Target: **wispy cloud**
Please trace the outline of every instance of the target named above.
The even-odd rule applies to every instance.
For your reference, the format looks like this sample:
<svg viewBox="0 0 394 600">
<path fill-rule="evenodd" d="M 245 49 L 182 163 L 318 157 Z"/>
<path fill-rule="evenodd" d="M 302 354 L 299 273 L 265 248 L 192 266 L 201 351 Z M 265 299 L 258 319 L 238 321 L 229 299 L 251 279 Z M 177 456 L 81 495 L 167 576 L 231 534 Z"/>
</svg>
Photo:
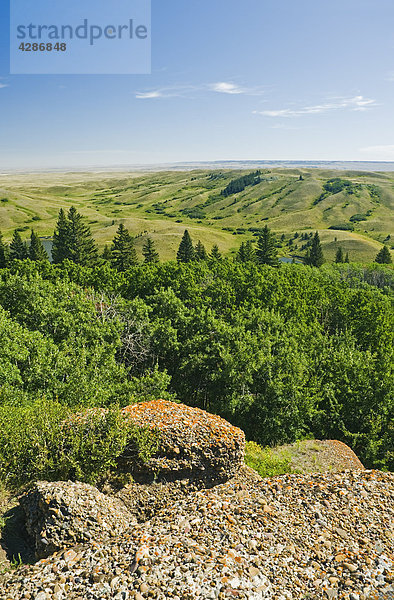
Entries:
<svg viewBox="0 0 394 600">
<path fill-rule="evenodd" d="M 163 91 L 161 90 L 153 90 L 155 91 L 143 92 L 137 92 L 136 97 L 136 98 L 141 99 L 147 99 L 160 98 L 165 97 Z"/>
<path fill-rule="evenodd" d="M 165 98 L 184 97 L 199 89 L 195 86 L 173 86 L 171 87 L 166 87 L 154 89 L 136 93 L 136 99 L 152 99 Z"/>
<path fill-rule="evenodd" d="M 218 83 L 209 84 L 209 89 L 215 92 L 233 95 L 241 94 L 245 94 L 245 89 L 233 83 L 225 82 L 216 82 Z"/>
<path fill-rule="evenodd" d="M 387 81 L 394 82 L 394 71 L 392 71 L 388 73 L 386 79 Z"/>
<path fill-rule="evenodd" d="M 340 110 L 364 111 L 372 107 L 377 105 L 375 100 L 366 98 L 362 96 L 354 96 L 356 97 L 348 98 L 344 97 L 331 100 L 321 104 L 308 106 L 297 108 L 290 108 L 274 110 L 252 111 L 256 114 L 274 118 L 289 118 L 300 117 L 305 115 L 322 114 Z"/>
<path fill-rule="evenodd" d="M 360 152 L 364 154 L 368 154 L 371 160 L 394 160 L 394 144 L 392 145 L 379 145 L 371 146 L 360 148 Z"/>
<path fill-rule="evenodd" d="M 263 88 L 255 87 L 243 87 L 236 84 L 232 82 L 217 82 L 208 85 L 209 89 L 214 92 L 232 95 L 241 95 L 258 96 L 262 95 L 266 92 Z"/>
<path fill-rule="evenodd" d="M 6 84 L 0 83 L 0 89 L 4 88 L 9 87 L 8 84 Z"/>
<path fill-rule="evenodd" d="M 171 98 L 176 97 L 192 97 L 197 93 L 218 93 L 230 95 L 243 95 L 258 96 L 263 94 L 264 90 L 261 88 L 253 88 L 243 87 L 232 82 L 222 82 L 224 81 L 198 85 L 165 87 L 136 93 L 136 99 L 143 99 Z"/>
</svg>

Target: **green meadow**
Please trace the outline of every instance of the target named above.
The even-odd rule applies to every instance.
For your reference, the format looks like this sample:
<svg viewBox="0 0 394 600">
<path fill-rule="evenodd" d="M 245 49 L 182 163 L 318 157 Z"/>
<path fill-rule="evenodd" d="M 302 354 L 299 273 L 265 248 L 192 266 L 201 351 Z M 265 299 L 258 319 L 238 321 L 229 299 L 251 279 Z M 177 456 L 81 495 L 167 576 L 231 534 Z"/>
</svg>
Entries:
<svg viewBox="0 0 394 600">
<path fill-rule="evenodd" d="M 339 244 L 352 261 L 371 262 L 385 241 L 392 248 L 394 189 L 394 173 L 285 169 L 260 170 L 253 184 L 248 184 L 242 191 L 223 193 L 231 183 L 254 172 L 238 170 L 207 170 L 136 173 L 103 172 L 0 175 L 0 228 L 6 241 L 10 241 L 14 229 L 18 229 L 26 240 L 33 227 L 42 238 L 52 236 L 60 207 L 68 208 L 73 204 L 86 218 L 101 249 L 113 239 L 118 225 L 122 222 L 136 238 L 136 247 L 139 254 L 146 235 L 152 236 L 163 260 L 174 259 L 184 228 L 188 229 L 194 241 L 200 240 L 209 249 L 215 242 L 224 254 L 234 252 L 244 240 L 255 239 L 259 229 L 268 225 L 282 243 L 278 253 L 283 256 L 303 257 L 301 234 L 319 231 L 326 259 L 333 260 Z"/>
</svg>

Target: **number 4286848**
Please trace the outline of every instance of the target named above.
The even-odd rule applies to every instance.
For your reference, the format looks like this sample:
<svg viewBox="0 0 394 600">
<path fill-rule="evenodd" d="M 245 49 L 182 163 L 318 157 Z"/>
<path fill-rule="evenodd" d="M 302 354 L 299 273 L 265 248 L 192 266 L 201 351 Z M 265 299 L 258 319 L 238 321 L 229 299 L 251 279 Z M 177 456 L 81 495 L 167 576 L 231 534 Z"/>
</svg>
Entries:
<svg viewBox="0 0 394 600">
<path fill-rule="evenodd" d="M 65 52 L 67 49 L 67 43 L 55 43 L 57 44 L 49 43 L 26 43 L 24 42 L 20 44 L 19 49 L 24 52 L 52 52 L 50 51 Z"/>
</svg>

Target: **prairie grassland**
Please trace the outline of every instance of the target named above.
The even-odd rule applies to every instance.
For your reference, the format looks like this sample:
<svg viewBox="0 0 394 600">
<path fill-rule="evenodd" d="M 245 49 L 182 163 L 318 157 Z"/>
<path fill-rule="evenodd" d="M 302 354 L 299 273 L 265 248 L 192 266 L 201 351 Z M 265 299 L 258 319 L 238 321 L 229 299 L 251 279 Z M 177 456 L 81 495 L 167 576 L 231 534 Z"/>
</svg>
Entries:
<svg viewBox="0 0 394 600">
<path fill-rule="evenodd" d="M 253 228 L 260 228 L 267 224 L 279 236 L 286 236 L 280 254 L 302 255 L 301 244 L 289 249 L 285 243 L 295 234 L 319 230 L 327 260 L 332 260 L 339 245 L 349 254 L 351 260 L 366 262 L 373 260 L 384 241 L 391 246 L 394 241 L 387 237 L 393 233 L 394 173 L 343 172 L 314 169 L 274 169 L 261 171 L 259 184 L 247 186 L 243 191 L 225 197 L 220 193 L 231 182 L 249 171 L 231 170 L 216 171 L 208 170 L 138 173 L 107 173 L 98 172 L 0 175 L 0 228 L 6 240 L 10 240 L 14 229 L 18 228 L 22 236 L 27 238 L 32 227 L 43 237 L 52 235 L 59 210 L 74 205 L 86 217 L 100 248 L 111 241 L 121 221 L 136 238 L 137 251 L 141 250 L 144 238 L 149 235 L 155 240 L 162 259 L 173 259 L 185 227 L 189 230 L 194 241 L 201 240 L 208 249 L 216 242 L 223 253 L 234 251 L 242 241 L 253 238 Z M 351 185 L 336 193 L 327 193 L 324 187 L 327 181 L 338 177 Z M 332 227 L 352 227 L 354 231 L 330 229 Z"/>
</svg>

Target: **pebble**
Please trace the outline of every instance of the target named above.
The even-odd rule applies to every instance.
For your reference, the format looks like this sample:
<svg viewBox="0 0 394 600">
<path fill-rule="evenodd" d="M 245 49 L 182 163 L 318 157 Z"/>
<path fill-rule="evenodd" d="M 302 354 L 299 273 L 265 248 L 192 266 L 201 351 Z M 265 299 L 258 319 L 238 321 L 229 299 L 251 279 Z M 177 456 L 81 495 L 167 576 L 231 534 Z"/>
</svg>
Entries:
<svg viewBox="0 0 394 600">
<path fill-rule="evenodd" d="M 5 575 L 0 582 L 0 599 L 57 600 L 225 600 L 232 598 L 243 600 L 298 600 L 305 597 L 314 600 L 365 600 L 392 598 L 393 546 L 394 474 L 363 470 L 307 475 L 296 474 L 262 480 L 245 467 L 228 482 L 208 488 L 174 486 L 166 501 L 155 504 L 155 510 L 148 520 L 137 522 L 126 519 L 121 533 L 109 536 L 97 530 L 89 541 L 72 546 L 32 565 L 24 565 Z M 317 524 L 316 513 L 323 511 L 323 506 L 326 525 Z M 152 486 L 157 493 L 164 488 Z"/>
</svg>

